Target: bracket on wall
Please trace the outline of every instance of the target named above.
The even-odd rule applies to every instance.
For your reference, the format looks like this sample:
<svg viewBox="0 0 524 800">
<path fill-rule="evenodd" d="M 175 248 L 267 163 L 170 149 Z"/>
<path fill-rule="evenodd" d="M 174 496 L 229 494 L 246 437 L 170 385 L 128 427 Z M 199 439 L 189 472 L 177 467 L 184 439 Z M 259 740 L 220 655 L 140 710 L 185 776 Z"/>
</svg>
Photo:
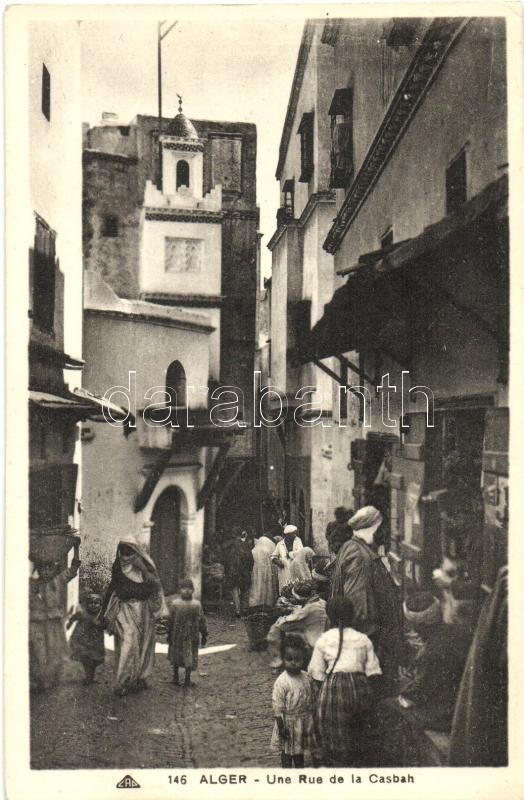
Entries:
<svg viewBox="0 0 524 800">
<path fill-rule="evenodd" d="M 285 453 L 286 447 L 286 441 L 285 422 L 282 424 L 280 424 L 276 426 L 276 432 L 282 447 Z"/>
<path fill-rule="evenodd" d="M 507 345 L 507 339 L 486 320 L 483 316 L 470 306 L 460 302 L 454 297 L 454 295 L 440 284 L 434 283 L 430 286 L 410 276 L 410 282 L 429 297 L 440 302 L 445 301 L 459 312 L 467 316 L 474 321 L 499 344 L 503 345 Z"/>
<path fill-rule="evenodd" d="M 343 378 L 324 364 L 318 358 L 314 357 L 311 360 L 315 365 L 343 387 L 359 398 L 359 420 L 364 421 L 364 400 L 361 393 L 353 387 L 347 384 Z"/>
<path fill-rule="evenodd" d="M 234 467 L 231 473 L 228 477 L 223 486 L 221 486 L 217 491 L 217 495 L 219 492 L 219 496 L 217 500 L 217 510 L 220 508 L 225 498 L 228 494 L 230 488 L 238 477 L 246 465 L 246 461 L 241 461 Z"/>
<path fill-rule="evenodd" d="M 341 354 L 338 354 L 337 357 L 342 364 L 352 371 L 358 375 L 361 381 L 362 377 L 376 389 L 377 385 L 376 380 L 371 378 L 362 368 L 359 369 L 353 362 L 349 361 L 346 357 Z"/>
<path fill-rule="evenodd" d="M 168 464 L 170 460 L 172 452 L 171 447 L 162 452 L 156 462 L 155 462 L 146 478 L 142 487 L 136 498 L 134 506 L 134 512 L 137 513 L 144 509 Z"/>
<path fill-rule="evenodd" d="M 211 496 L 216 487 L 229 450 L 231 446 L 231 442 L 225 442 L 220 445 L 217 454 L 203 485 L 198 494 L 197 499 L 197 511 L 203 508 Z"/>
</svg>

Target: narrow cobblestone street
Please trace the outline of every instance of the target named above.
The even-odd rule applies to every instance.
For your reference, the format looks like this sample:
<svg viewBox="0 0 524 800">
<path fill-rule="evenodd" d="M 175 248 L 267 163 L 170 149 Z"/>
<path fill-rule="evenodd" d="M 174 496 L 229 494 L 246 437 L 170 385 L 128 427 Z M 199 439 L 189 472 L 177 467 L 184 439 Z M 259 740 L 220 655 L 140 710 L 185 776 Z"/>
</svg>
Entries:
<svg viewBox="0 0 524 800">
<path fill-rule="evenodd" d="M 242 621 L 216 614 L 208 614 L 209 634 L 208 646 L 236 644 L 231 650 L 200 655 L 195 680 L 196 686 L 189 689 L 173 687 L 171 667 L 165 654 L 158 652 L 149 690 L 123 698 L 114 697 L 111 685 L 113 655 L 107 651 L 105 665 L 97 670 L 96 684 L 86 687 L 82 685 L 82 670 L 80 664 L 68 662 L 62 684 L 57 689 L 32 698 L 31 760 L 35 769 L 114 768 L 264 767 L 278 765 L 278 756 L 269 749 L 272 726 L 271 693 L 273 679 L 268 664 L 268 654 L 249 651 L 247 636 Z"/>
</svg>

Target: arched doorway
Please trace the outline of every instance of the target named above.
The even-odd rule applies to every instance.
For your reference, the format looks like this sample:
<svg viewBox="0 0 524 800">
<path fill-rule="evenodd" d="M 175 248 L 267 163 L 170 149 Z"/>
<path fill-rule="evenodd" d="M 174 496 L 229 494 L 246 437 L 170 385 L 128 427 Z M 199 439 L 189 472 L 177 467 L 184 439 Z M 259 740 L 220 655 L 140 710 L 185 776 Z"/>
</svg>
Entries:
<svg viewBox="0 0 524 800">
<path fill-rule="evenodd" d="M 177 590 L 180 579 L 184 576 L 185 562 L 186 535 L 181 526 L 181 491 L 176 487 L 172 486 L 165 489 L 156 501 L 151 517 L 153 525 L 151 530 L 150 547 L 150 553 L 156 565 L 166 594 L 172 593 Z"/>
</svg>

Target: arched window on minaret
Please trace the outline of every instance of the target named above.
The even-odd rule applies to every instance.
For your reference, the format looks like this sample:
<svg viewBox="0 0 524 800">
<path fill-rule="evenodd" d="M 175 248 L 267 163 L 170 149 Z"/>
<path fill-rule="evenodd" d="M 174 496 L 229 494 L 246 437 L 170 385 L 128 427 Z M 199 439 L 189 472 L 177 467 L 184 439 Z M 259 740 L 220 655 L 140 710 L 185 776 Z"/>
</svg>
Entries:
<svg viewBox="0 0 524 800">
<path fill-rule="evenodd" d="M 168 367 L 166 375 L 166 393 L 169 397 L 170 404 L 177 407 L 185 407 L 186 403 L 186 374 L 184 368 L 180 362 L 177 360 L 171 363 Z"/>
<path fill-rule="evenodd" d="M 178 160 L 176 168 L 176 188 L 177 190 L 182 186 L 189 188 L 190 182 L 190 171 L 188 162 L 184 160 Z"/>
</svg>

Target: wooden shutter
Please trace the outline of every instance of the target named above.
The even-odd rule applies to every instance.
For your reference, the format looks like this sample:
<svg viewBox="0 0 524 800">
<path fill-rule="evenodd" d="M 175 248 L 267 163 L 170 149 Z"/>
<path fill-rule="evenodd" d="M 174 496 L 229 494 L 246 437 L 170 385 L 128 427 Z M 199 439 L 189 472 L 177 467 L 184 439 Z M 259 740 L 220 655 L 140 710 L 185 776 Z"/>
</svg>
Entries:
<svg viewBox="0 0 524 800">
<path fill-rule="evenodd" d="M 390 478 L 391 492 L 391 516 L 396 528 L 392 530 L 392 538 L 398 537 L 399 553 L 403 562 L 403 582 L 408 586 L 421 587 L 430 580 L 432 570 L 440 561 L 441 546 L 437 510 L 420 502 L 425 490 L 428 474 L 425 458 L 425 448 L 431 446 L 432 429 L 426 428 L 426 413 L 416 413 L 405 417 L 410 429 L 404 436 L 404 442 L 393 446 L 392 473 Z"/>
<path fill-rule="evenodd" d="M 353 489 L 354 503 L 354 509 L 357 510 L 365 504 L 366 482 L 366 475 L 365 471 L 366 461 L 367 439 L 356 439 L 351 442 L 351 464 L 354 475 L 354 485 Z"/>
</svg>

